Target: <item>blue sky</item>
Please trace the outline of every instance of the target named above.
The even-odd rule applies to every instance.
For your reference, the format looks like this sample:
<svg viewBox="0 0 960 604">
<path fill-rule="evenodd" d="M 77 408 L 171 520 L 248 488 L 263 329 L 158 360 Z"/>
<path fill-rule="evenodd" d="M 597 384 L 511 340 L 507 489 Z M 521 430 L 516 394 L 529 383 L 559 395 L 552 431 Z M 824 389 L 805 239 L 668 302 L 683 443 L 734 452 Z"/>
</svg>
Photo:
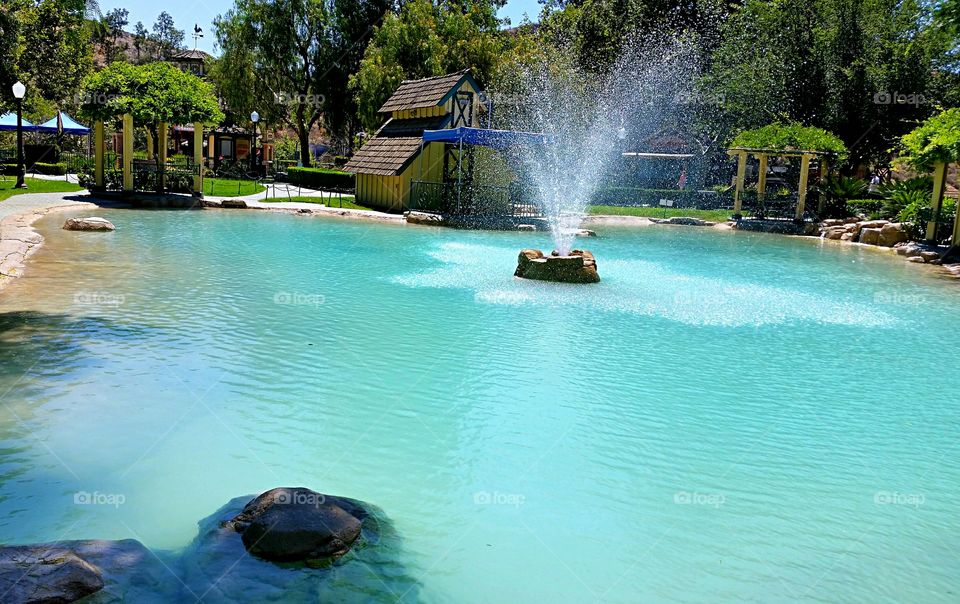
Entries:
<svg viewBox="0 0 960 604">
<path fill-rule="evenodd" d="M 163 2 L 150 2 L 143 0 L 100 0 L 101 10 L 105 13 L 111 9 L 119 7 L 125 8 L 130 12 L 128 30 L 132 32 L 137 21 L 142 21 L 149 31 L 160 12 L 165 11 L 171 14 L 178 28 L 186 32 L 185 44 L 191 49 L 195 45 L 191 35 L 195 22 L 203 29 L 204 35 L 197 43 L 197 47 L 213 54 L 214 44 L 212 22 L 215 17 L 228 11 L 233 4 L 233 0 L 167 0 Z M 508 17 L 514 25 L 520 23 L 524 13 L 528 13 L 531 19 L 535 20 L 541 8 L 536 0 L 508 0 L 507 5 L 498 13 L 502 17 Z"/>
</svg>

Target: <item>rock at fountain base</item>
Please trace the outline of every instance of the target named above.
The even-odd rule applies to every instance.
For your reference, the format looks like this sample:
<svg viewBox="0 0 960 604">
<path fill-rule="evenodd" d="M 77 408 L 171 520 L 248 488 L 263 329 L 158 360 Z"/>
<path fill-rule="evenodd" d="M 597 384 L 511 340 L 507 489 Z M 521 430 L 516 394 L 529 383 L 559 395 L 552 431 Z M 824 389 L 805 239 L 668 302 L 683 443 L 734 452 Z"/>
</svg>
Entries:
<svg viewBox="0 0 960 604">
<path fill-rule="evenodd" d="M 596 266 L 596 261 L 591 252 L 583 250 L 572 250 L 569 255 L 560 256 L 555 250 L 550 256 L 545 256 L 540 250 L 530 249 L 525 249 L 520 252 L 515 276 L 528 279 L 568 283 L 596 283 L 600 281 Z"/>
</svg>

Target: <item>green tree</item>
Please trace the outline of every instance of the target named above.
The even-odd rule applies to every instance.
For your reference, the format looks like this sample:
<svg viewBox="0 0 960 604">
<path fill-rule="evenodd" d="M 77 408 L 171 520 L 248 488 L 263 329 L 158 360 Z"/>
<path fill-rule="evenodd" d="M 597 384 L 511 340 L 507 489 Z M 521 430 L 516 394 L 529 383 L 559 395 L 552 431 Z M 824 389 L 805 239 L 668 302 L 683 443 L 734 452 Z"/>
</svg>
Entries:
<svg viewBox="0 0 960 604">
<path fill-rule="evenodd" d="M 116 62 L 99 72 L 90 75 L 83 84 L 84 101 L 80 108 L 81 115 L 93 120 L 114 121 L 126 114 L 131 114 L 136 124 L 147 126 L 156 143 L 160 123 L 181 124 L 200 122 L 210 124 L 219 122 L 224 118 L 212 85 L 165 62 L 155 62 L 137 66 L 122 62 Z"/>
<path fill-rule="evenodd" d="M 152 27 L 153 33 L 151 38 L 156 48 L 158 59 L 167 59 L 183 47 L 184 31 L 176 28 L 174 20 L 170 14 L 163 10 Z"/>
<path fill-rule="evenodd" d="M 150 37 L 149 32 L 142 22 L 138 21 L 135 26 L 134 31 L 133 43 L 136 54 L 136 62 L 140 63 L 149 52 Z"/>
<path fill-rule="evenodd" d="M 376 129 L 383 120 L 377 111 L 403 80 L 441 75 L 468 68 L 481 86 L 490 81 L 504 47 L 503 37 L 498 30 L 501 21 L 495 15 L 502 2 L 434 2 L 430 0 L 412 0 L 403 5 L 398 13 L 389 13 L 374 33 L 361 61 L 359 71 L 350 78 L 350 87 L 356 96 L 362 126 L 369 131 Z"/>
<path fill-rule="evenodd" d="M 356 112 L 355 103 L 344 93 L 349 76 L 356 70 L 368 35 L 389 5 L 385 0 L 238 0 L 233 9 L 215 20 L 217 40 L 224 53 L 213 69 L 213 76 L 230 108 L 242 116 L 255 109 L 260 113 L 266 123 L 286 125 L 296 131 L 300 145 L 301 162 L 310 165 L 309 137 L 312 128 L 319 124 L 325 127 L 334 142 L 344 144 L 350 140 Z"/>
<path fill-rule="evenodd" d="M 124 29 L 129 23 L 129 10 L 121 8 L 117 8 L 109 11 L 104 17 L 104 23 L 106 28 L 106 32 L 102 42 L 104 56 L 107 63 L 125 59 L 127 47 L 121 40 L 124 33 Z"/>
<path fill-rule="evenodd" d="M 76 92 L 92 64 L 89 42 L 90 33 L 85 21 L 87 4 L 80 0 L 9 0 L 0 7 L 0 28 L 3 32 L 0 50 L 4 64 L 0 68 L 0 89 L 7 92 L 16 80 L 20 80 L 27 86 L 26 108 L 28 113 L 49 113 L 53 107 L 67 104 Z M 0 94 L 0 108 L 9 109 L 14 104 L 10 94 Z"/>
<path fill-rule="evenodd" d="M 727 133 L 779 120 L 794 120 L 833 131 L 849 146 L 851 164 L 885 165 L 889 160 L 888 147 L 917 120 L 927 116 L 935 105 L 947 101 L 957 77 L 945 69 L 949 42 L 942 29 L 930 26 L 929 6 L 916 0 L 783 0 L 779 2 L 749 0 L 733 14 L 724 29 L 725 39 L 713 56 L 712 67 L 702 86 L 725 98 L 725 105 L 713 116 Z"/>
</svg>

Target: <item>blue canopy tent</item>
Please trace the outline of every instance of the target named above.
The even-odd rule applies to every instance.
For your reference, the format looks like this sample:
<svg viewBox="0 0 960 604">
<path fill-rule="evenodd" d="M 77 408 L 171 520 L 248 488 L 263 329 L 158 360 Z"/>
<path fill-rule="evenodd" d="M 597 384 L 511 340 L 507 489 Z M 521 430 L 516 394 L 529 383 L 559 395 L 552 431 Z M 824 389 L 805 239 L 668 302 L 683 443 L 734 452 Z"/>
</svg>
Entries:
<svg viewBox="0 0 960 604">
<path fill-rule="evenodd" d="M 473 128 L 461 126 L 453 129 L 435 130 L 425 130 L 423 134 L 423 143 L 441 142 L 483 146 L 503 150 L 513 146 L 530 145 L 543 145 L 549 141 L 548 135 L 539 133 Z"/>
<path fill-rule="evenodd" d="M 16 131 L 17 127 L 17 118 L 16 113 L 5 113 L 7 114 L 0 115 L 0 131 Z M 35 132 L 37 127 L 27 120 L 22 118 L 22 128 L 24 132 Z"/>
<path fill-rule="evenodd" d="M 34 127 L 36 132 L 51 134 L 89 135 L 90 129 L 75 121 L 72 117 L 65 113 L 61 112 L 60 113 L 44 123 Z"/>
</svg>

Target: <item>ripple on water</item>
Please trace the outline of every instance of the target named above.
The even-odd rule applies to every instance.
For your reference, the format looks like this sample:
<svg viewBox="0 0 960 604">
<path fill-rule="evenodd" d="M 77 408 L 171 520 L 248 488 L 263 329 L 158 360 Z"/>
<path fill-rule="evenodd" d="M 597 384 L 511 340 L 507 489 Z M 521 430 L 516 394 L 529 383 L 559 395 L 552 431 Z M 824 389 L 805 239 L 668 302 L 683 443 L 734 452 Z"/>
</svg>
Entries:
<svg viewBox="0 0 960 604">
<path fill-rule="evenodd" d="M 768 325 L 799 321 L 868 327 L 890 327 L 896 320 L 888 314 L 859 304 L 839 301 L 800 290 L 743 282 L 735 279 L 713 278 L 677 273 L 653 261 L 612 259 L 602 261 L 602 283 L 587 287 L 525 281 L 510 277 L 505 268 L 514 255 L 512 249 L 455 242 L 445 242 L 426 253 L 442 266 L 413 274 L 406 274 L 393 278 L 396 283 L 412 287 L 471 289 L 479 302 L 506 305 L 576 306 L 604 312 L 622 312 L 665 319 L 691 325 L 736 327 Z"/>
</svg>

